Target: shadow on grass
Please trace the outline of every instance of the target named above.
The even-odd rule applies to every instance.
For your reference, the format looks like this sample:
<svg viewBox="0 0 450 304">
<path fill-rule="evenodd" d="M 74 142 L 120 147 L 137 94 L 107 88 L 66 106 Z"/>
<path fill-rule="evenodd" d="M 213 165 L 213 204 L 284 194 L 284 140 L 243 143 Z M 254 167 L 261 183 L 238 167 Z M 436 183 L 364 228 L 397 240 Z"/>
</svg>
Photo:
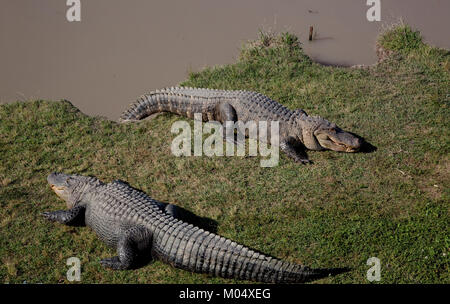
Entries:
<svg viewBox="0 0 450 304">
<path fill-rule="evenodd" d="M 211 219 L 206 217 L 201 217 L 188 210 L 185 209 L 179 206 L 171 205 L 173 204 L 168 204 L 168 207 L 173 206 L 176 208 L 176 218 L 182 221 L 193 225 L 205 230 L 213 233 L 217 233 L 218 224 L 217 221 Z M 167 211 L 167 206 L 166 209 Z"/>
<path fill-rule="evenodd" d="M 366 140 L 362 137 L 354 133 L 350 132 L 347 132 L 354 136 L 362 140 L 362 145 L 358 152 L 361 153 L 371 153 L 376 151 L 377 149 L 377 147 L 373 145 Z"/>
</svg>

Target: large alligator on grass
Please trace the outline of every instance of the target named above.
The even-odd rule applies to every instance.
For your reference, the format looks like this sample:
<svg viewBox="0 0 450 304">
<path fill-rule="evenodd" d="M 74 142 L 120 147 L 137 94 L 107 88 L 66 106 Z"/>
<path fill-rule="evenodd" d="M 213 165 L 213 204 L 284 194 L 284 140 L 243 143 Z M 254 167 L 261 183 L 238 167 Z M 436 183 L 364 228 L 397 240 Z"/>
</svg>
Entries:
<svg viewBox="0 0 450 304">
<path fill-rule="evenodd" d="M 121 181 L 105 184 L 93 177 L 52 173 L 47 179 L 55 193 L 65 200 L 69 209 L 42 213 L 45 218 L 68 225 L 86 225 L 92 228 L 107 245 L 117 249 L 118 256 L 101 260 L 101 264 L 111 269 L 131 269 L 146 259 L 157 258 L 174 266 L 190 271 L 224 277 L 265 282 L 305 282 L 344 272 L 345 268 L 323 269 L 314 269 L 273 258 L 238 244 L 230 240 L 177 219 L 177 207 L 154 200 L 142 192 Z"/>
<path fill-rule="evenodd" d="M 350 133 L 342 130 L 337 125 L 317 116 L 308 116 L 305 111 L 299 109 L 292 111 L 279 103 L 262 94 L 248 91 L 216 90 L 210 89 L 176 87 L 157 90 L 142 96 L 125 111 L 121 115 L 119 122 L 125 122 L 138 121 L 150 115 L 161 112 L 169 112 L 188 117 L 193 119 L 195 113 L 201 113 L 203 121 L 218 121 L 223 124 L 227 121 L 247 123 L 249 121 L 279 121 L 279 147 L 291 158 L 296 162 L 309 163 L 304 148 L 311 150 L 322 150 L 326 149 L 343 152 L 356 152 L 361 148 L 362 140 Z"/>
</svg>

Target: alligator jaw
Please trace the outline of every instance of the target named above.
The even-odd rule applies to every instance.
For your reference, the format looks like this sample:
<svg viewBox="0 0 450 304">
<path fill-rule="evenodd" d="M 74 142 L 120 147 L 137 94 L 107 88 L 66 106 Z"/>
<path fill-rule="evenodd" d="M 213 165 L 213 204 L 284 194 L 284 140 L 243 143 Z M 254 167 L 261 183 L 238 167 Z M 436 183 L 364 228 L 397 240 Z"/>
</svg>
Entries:
<svg viewBox="0 0 450 304">
<path fill-rule="evenodd" d="M 52 190 L 57 194 L 61 193 L 61 192 L 65 191 L 65 188 L 63 187 L 59 187 L 55 185 L 52 184 L 50 185 Z"/>
<path fill-rule="evenodd" d="M 69 196 L 67 192 L 67 188 L 62 186 L 57 186 L 53 184 L 50 184 L 51 189 L 54 191 L 57 196 L 64 200 L 69 208 L 70 208 L 70 205 L 68 203 Z"/>
<path fill-rule="evenodd" d="M 360 148 L 361 145 L 359 144 L 352 146 L 342 143 L 335 141 L 331 138 L 331 140 L 336 148 L 332 150 L 337 151 L 351 153 L 358 152 Z"/>
<path fill-rule="evenodd" d="M 323 131 L 315 135 L 320 145 L 321 146 L 326 149 L 340 152 L 344 152 L 353 153 L 359 151 L 363 143 L 361 139 L 348 132 L 342 130 L 334 131 L 324 132 Z"/>
</svg>

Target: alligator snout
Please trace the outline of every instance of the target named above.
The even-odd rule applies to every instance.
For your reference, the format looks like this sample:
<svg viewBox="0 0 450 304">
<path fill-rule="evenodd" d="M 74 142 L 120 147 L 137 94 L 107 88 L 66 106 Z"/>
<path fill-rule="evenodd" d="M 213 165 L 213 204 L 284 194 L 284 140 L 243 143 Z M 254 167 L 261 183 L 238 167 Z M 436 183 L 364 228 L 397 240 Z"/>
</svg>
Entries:
<svg viewBox="0 0 450 304">
<path fill-rule="evenodd" d="M 356 137 L 354 141 L 351 146 L 348 146 L 347 151 L 348 152 L 358 152 L 361 148 L 363 146 L 364 142 L 361 138 Z"/>
</svg>

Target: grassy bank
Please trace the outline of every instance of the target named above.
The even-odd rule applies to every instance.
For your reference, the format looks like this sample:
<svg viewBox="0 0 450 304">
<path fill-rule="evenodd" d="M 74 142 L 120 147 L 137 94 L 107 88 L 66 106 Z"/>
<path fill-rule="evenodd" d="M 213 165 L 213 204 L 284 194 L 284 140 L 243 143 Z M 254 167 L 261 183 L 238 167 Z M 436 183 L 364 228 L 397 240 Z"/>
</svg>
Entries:
<svg viewBox="0 0 450 304">
<path fill-rule="evenodd" d="M 66 260 L 73 256 L 81 258 L 83 283 L 197 283 L 236 282 L 178 270 L 157 261 L 138 270 L 118 272 L 102 269 L 98 259 L 115 255 L 114 250 L 106 248 L 88 228 L 72 228 L 46 222 L 39 214 L 46 210 L 63 209 L 64 205 L 46 184 L 46 176 L 53 171 L 94 175 L 104 180 L 123 179 L 157 199 L 177 204 L 199 215 L 216 221 L 219 234 L 276 257 L 316 267 L 353 267 L 350 273 L 318 281 L 322 283 L 366 283 L 367 258 L 378 257 L 381 261 L 381 283 L 449 283 L 449 196 L 450 150 L 449 117 L 450 57 L 448 51 L 434 48 L 422 43 L 419 35 L 404 25 L 387 31 L 379 40 L 380 45 L 395 52 L 377 66 L 359 69 L 327 67 L 314 63 L 304 54 L 295 37 L 289 34 L 278 36 L 265 35 L 244 48 L 237 63 L 208 69 L 190 75 L 183 85 L 201 87 L 254 90 L 267 95 L 292 109 L 301 108 L 310 114 L 322 116 L 363 137 L 378 149 L 371 153 L 347 154 L 332 152 L 309 152 L 314 165 L 304 166 L 293 163 L 282 154 L 279 167 L 261 169 L 259 157 L 174 157 L 170 151 L 170 144 L 175 135 L 170 133 L 171 124 L 182 117 L 164 114 L 142 123 L 125 125 L 84 115 L 68 102 L 37 101 L 0 105 L 0 282 L 20 283 L 24 281 L 49 283 L 66 282 Z"/>
</svg>

